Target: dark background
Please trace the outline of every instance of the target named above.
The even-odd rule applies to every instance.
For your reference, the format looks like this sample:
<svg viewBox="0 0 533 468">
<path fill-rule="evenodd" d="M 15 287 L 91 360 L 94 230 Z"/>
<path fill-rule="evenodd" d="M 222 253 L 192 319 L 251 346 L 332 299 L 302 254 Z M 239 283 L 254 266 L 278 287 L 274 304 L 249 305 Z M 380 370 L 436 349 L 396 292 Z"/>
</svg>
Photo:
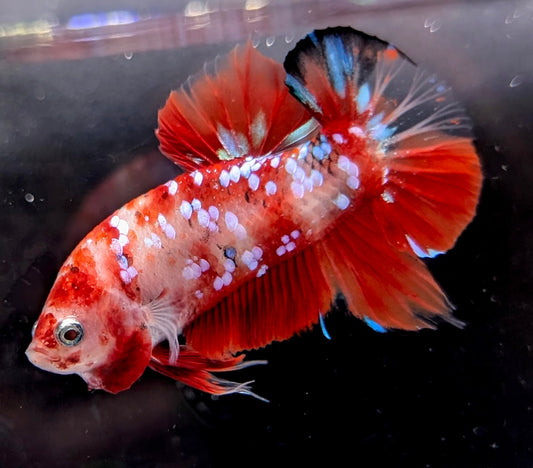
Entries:
<svg viewBox="0 0 533 468">
<path fill-rule="evenodd" d="M 531 287 L 533 150 L 533 9 L 530 2 L 428 2 L 382 1 L 336 2 L 263 2 L 263 8 L 246 11 L 244 1 L 211 3 L 217 7 L 194 17 L 184 2 L 81 2 L 50 0 L 43 2 L 8 1 L 0 7 L 0 331 L 0 466 L 61 467 L 261 467 L 275 464 L 340 466 L 479 467 L 533 466 L 533 292 Z M 375 333 L 345 312 L 342 304 L 326 320 L 331 342 L 317 329 L 250 354 L 250 358 L 268 359 L 268 365 L 242 371 L 231 378 L 242 380 L 255 379 L 254 391 L 270 400 L 269 405 L 241 395 L 215 399 L 149 371 L 129 390 L 116 396 L 90 391 L 79 377 L 48 374 L 34 367 L 24 357 L 31 330 L 62 261 L 80 238 L 114 208 L 176 174 L 176 169 L 157 153 L 156 116 L 170 90 L 219 54 L 251 35 L 263 52 L 281 60 L 297 39 L 314 27 L 350 25 L 394 43 L 420 64 L 439 73 L 453 86 L 471 116 L 485 178 L 478 214 L 451 252 L 429 262 L 430 269 L 456 306 L 456 316 L 468 324 L 463 330 L 444 325 L 436 331 Z M 75 36 L 62 28 L 73 14 L 113 10 L 139 10 L 157 21 L 134 25 L 126 39 L 95 34 Z M 54 38 L 7 34 L 5 26 L 44 18 L 57 26 Z"/>
</svg>

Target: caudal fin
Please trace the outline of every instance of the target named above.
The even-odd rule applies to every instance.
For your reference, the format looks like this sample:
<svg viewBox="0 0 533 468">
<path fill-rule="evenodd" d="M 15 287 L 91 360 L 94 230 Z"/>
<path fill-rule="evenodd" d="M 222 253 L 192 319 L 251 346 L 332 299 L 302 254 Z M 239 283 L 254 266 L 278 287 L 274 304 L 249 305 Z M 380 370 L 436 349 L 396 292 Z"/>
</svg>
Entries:
<svg viewBox="0 0 533 468">
<path fill-rule="evenodd" d="M 376 173 L 381 174 L 378 186 L 369 193 L 373 213 L 391 244 L 422 257 L 435 255 L 451 248 L 460 234 L 473 217 L 479 197 L 482 179 L 479 161 L 472 142 L 470 122 L 463 109 L 453 98 L 450 87 L 433 75 L 422 71 L 402 53 L 384 41 L 349 28 L 332 28 L 311 33 L 298 43 L 294 50 L 289 53 L 284 63 L 288 76 L 286 82 L 291 91 L 323 126 L 322 132 L 337 139 L 344 134 L 348 145 L 342 149 L 348 157 L 356 157 L 357 153 L 366 152 L 372 160 Z"/>
</svg>

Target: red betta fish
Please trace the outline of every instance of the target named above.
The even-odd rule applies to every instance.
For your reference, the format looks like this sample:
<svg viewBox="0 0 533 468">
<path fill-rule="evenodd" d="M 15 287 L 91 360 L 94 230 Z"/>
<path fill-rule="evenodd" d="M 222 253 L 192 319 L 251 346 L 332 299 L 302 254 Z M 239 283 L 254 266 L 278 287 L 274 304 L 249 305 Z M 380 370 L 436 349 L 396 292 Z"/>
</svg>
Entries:
<svg viewBox="0 0 533 468">
<path fill-rule="evenodd" d="M 129 202 L 92 230 L 65 261 L 38 320 L 26 355 L 37 367 L 57 373 L 81 375 L 90 387 L 115 393 L 129 388 L 148 367 L 212 394 L 239 393 L 252 394 L 249 386 L 222 379 L 211 373 L 245 367 L 242 351 L 262 347 L 276 340 L 284 340 L 318 323 L 341 292 L 351 312 L 377 330 L 430 328 L 436 319 L 454 322 L 449 302 L 420 257 L 430 257 L 449 250 L 475 213 L 482 180 L 479 161 L 471 141 L 469 121 L 446 85 L 433 75 L 422 72 L 400 51 L 378 39 L 346 27 L 311 32 L 288 54 L 283 67 L 257 53 L 250 44 L 237 48 L 217 63 L 215 74 L 206 72 L 171 95 L 159 115 L 158 137 L 164 154 L 190 171 Z"/>
</svg>

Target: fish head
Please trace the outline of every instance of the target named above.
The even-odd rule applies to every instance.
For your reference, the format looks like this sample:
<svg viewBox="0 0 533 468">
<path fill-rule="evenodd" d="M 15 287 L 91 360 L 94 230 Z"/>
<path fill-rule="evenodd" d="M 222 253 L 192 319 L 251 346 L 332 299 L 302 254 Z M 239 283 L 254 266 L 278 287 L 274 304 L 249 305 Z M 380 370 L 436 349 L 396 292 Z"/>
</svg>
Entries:
<svg viewBox="0 0 533 468">
<path fill-rule="evenodd" d="M 34 327 L 32 340 L 26 352 L 27 356 L 32 363 L 43 370 L 60 374 L 78 374 L 85 380 L 90 389 L 101 389 L 114 393 L 127 389 L 138 379 L 148 365 L 152 350 L 152 341 L 150 332 L 145 320 L 142 307 L 126 293 L 120 282 L 113 283 L 112 277 L 98 274 L 97 263 L 93 261 L 91 252 L 86 252 L 82 262 L 71 256 L 63 266 Z"/>
</svg>

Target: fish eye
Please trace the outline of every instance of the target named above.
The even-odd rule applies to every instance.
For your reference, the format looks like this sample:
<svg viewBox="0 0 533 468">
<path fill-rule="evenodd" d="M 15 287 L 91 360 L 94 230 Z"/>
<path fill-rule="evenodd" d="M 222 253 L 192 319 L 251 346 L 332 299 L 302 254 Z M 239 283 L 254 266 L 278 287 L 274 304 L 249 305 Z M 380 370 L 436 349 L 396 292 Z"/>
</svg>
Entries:
<svg viewBox="0 0 533 468">
<path fill-rule="evenodd" d="M 74 346 L 80 343 L 84 335 L 84 331 L 82 325 L 76 319 L 71 317 L 67 317 L 58 323 L 56 327 L 55 334 L 57 340 L 62 344 L 66 346 Z"/>
</svg>

